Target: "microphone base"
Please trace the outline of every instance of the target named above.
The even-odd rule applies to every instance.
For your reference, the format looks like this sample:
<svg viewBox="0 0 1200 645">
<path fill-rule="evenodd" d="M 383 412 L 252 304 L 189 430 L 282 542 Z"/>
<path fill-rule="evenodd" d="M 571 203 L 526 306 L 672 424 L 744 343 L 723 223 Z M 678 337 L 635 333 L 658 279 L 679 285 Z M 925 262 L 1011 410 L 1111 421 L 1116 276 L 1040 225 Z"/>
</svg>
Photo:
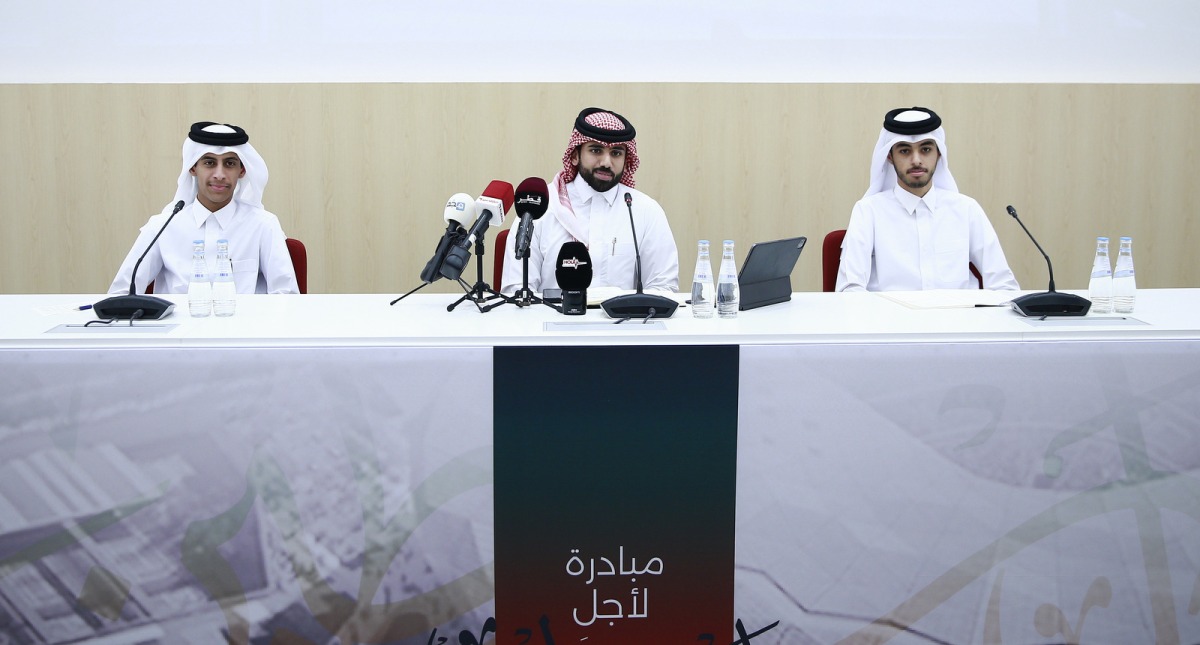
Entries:
<svg viewBox="0 0 1200 645">
<path fill-rule="evenodd" d="M 562 289 L 562 297 L 561 306 L 558 310 L 565 315 L 585 315 L 587 307 L 587 293 L 586 289 Z"/>
<path fill-rule="evenodd" d="M 1024 295 L 1012 300 L 1012 308 L 1020 314 L 1027 317 L 1060 316 L 1082 316 L 1087 314 L 1090 309 L 1091 301 L 1078 295 L 1051 291 Z"/>
<path fill-rule="evenodd" d="M 668 297 L 642 293 L 635 293 L 612 297 L 602 302 L 601 307 L 610 318 L 671 318 L 678 306 L 678 302 Z"/>
<path fill-rule="evenodd" d="M 138 310 L 143 312 L 137 319 L 152 320 L 158 320 L 170 315 L 175 307 L 174 303 L 158 297 L 146 295 L 120 295 L 107 298 L 95 303 L 93 310 L 99 319 L 133 319 Z"/>
</svg>

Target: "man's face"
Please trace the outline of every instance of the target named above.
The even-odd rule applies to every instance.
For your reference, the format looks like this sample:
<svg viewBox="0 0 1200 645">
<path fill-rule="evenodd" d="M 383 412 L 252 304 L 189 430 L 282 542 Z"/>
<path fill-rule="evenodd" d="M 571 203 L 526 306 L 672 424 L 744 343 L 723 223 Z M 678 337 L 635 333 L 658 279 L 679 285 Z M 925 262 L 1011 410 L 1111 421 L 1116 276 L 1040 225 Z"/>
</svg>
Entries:
<svg viewBox="0 0 1200 645">
<path fill-rule="evenodd" d="M 230 152 L 218 156 L 207 152 L 192 166 L 190 173 L 197 178 L 197 198 L 205 207 L 214 212 L 228 204 L 234 193 L 238 180 L 245 175 L 245 169 L 236 153 Z"/>
<path fill-rule="evenodd" d="M 927 139 L 916 143 L 902 142 L 894 145 L 888 155 L 888 159 L 894 166 L 898 181 L 909 192 L 922 197 L 928 192 L 940 155 L 936 143 L 933 139 Z"/>
<path fill-rule="evenodd" d="M 588 142 L 581 145 L 574 153 L 571 160 L 578 168 L 579 173 L 588 185 L 598 192 L 606 192 L 618 184 L 623 175 L 626 156 L 626 150 L 624 145 L 605 146 L 595 142 Z"/>
</svg>

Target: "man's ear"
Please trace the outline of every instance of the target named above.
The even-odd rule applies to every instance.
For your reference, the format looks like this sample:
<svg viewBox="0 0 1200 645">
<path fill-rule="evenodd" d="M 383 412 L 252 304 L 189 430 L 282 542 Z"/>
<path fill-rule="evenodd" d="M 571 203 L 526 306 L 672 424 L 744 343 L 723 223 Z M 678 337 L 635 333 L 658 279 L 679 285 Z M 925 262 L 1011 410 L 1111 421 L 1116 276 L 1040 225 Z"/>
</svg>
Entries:
<svg viewBox="0 0 1200 645">
<path fill-rule="evenodd" d="M 242 165 L 240 171 L 239 176 L 238 174 L 239 179 L 244 177 L 246 173 L 246 169 L 244 165 Z"/>
<path fill-rule="evenodd" d="M 887 154 L 886 158 L 889 164 L 895 165 L 893 160 L 891 151 L 890 150 Z"/>
<path fill-rule="evenodd" d="M 196 176 L 196 172 L 195 170 L 196 164 L 193 164 L 193 165 L 189 170 L 190 175 L 195 176 Z"/>
<path fill-rule="evenodd" d="M 571 164 L 578 167 L 580 156 L 580 152 L 581 146 L 575 148 L 571 155 L 570 160 Z"/>
</svg>

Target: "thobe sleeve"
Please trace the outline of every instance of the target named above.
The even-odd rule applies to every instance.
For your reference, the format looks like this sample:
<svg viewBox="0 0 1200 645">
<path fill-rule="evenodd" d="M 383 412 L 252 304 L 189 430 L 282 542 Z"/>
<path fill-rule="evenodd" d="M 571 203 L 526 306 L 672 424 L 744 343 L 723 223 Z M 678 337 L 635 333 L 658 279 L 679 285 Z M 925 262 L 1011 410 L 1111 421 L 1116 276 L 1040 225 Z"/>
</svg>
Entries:
<svg viewBox="0 0 1200 645">
<path fill-rule="evenodd" d="M 277 219 L 272 217 L 273 221 L 266 228 L 260 242 L 260 270 L 265 280 L 267 293 L 276 294 L 299 294 L 299 289 L 297 279 L 290 255 L 286 245 L 286 237 Z"/>
<path fill-rule="evenodd" d="M 981 273 L 984 289 L 999 290 L 1019 290 L 1019 285 L 1008 264 L 994 228 L 981 207 L 976 201 L 971 204 L 970 253 L 970 260 Z"/>
<path fill-rule="evenodd" d="M 642 281 L 644 290 L 662 293 L 674 293 L 678 291 L 679 281 L 678 253 L 674 238 L 665 214 L 661 207 L 656 202 L 646 206 L 652 206 L 643 222 L 646 226 L 646 230 L 641 237 L 639 250 L 642 260 Z"/>
<path fill-rule="evenodd" d="M 133 245 L 121 265 L 108 290 L 108 294 L 128 294 L 131 279 L 134 267 L 142 253 L 154 238 L 161 226 L 156 220 L 161 219 L 158 215 L 151 217 L 143 227 Z M 139 267 L 135 293 L 145 293 L 146 288 L 155 278 L 162 269 L 163 261 L 159 248 L 156 243 L 146 254 Z"/>
<path fill-rule="evenodd" d="M 870 279 L 872 267 L 874 247 L 874 228 L 871 215 L 864 209 L 861 201 L 854 206 L 842 245 L 841 256 L 835 291 L 865 291 Z"/>
</svg>

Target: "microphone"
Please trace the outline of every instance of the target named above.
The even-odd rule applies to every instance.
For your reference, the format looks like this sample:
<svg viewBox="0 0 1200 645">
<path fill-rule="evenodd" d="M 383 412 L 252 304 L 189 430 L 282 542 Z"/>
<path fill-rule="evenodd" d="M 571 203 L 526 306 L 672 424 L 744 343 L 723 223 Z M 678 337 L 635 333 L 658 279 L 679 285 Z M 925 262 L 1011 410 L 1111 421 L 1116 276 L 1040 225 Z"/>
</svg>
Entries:
<svg viewBox="0 0 1200 645">
<path fill-rule="evenodd" d="M 520 221 L 517 233 L 516 244 L 514 248 L 514 255 L 516 259 L 528 258 L 533 230 L 533 222 L 545 214 L 549 205 L 548 188 L 545 180 L 537 177 L 530 177 L 520 183 L 515 194 L 515 204 Z"/>
<path fill-rule="evenodd" d="M 459 279 L 470 257 L 470 245 L 485 235 L 489 226 L 494 223 L 498 226 L 503 225 L 505 213 L 512 207 L 514 196 L 513 186 L 509 183 L 497 180 L 492 180 L 481 197 L 475 202 L 476 210 L 476 220 L 466 236 L 453 242 L 440 270 L 442 276 L 454 280 Z"/>
<path fill-rule="evenodd" d="M 1045 259 L 1049 270 L 1049 288 L 1047 292 L 1028 294 L 1012 299 L 1012 308 L 1024 316 L 1083 316 L 1089 311 L 1091 304 L 1090 300 L 1077 295 L 1056 292 L 1051 261 L 1048 256 L 1019 218 L 1013 206 L 1009 205 L 1006 210 L 1018 223 L 1034 243 Z"/>
<path fill-rule="evenodd" d="M 571 241 L 563 244 L 558 255 L 555 266 L 555 278 L 562 292 L 562 305 L 561 312 L 568 315 L 582 315 L 586 313 L 587 297 L 587 288 L 593 279 L 593 269 L 589 251 L 583 243 L 576 241 Z"/>
<path fill-rule="evenodd" d="M 629 213 L 635 252 L 635 269 L 636 293 L 617 296 L 608 299 L 601 303 L 601 307 L 610 318 L 668 318 L 673 315 L 679 304 L 674 299 L 663 296 L 643 293 L 643 285 L 641 275 L 641 261 L 632 209 L 632 193 L 626 192 L 623 197 Z"/>
<path fill-rule="evenodd" d="M 142 261 L 170 223 L 175 215 L 185 207 L 185 201 L 180 200 L 175 205 L 167 220 L 147 246 L 135 264 L 130 279 L 129 294 L 109 297 L 94 304 L 93 309 L 99 319 L 148 319 L 155 320 L 163 318 L 171 314 L 175 304 L 157 296 L 136 294 L 136 275 Z"/>
<path fill-rule="evenodd" d="M 465 227 L 471 225 L 475 218 L 475 200 L 465 193 L 457 193 L 448 199 L 443 216 L 447 224 L 446 231 L 440 240 L 433 256 L 427 263 L 421 273 L 420 278 L 425 285 L 441 278 L 440 270 L 448 252 L 455 241 L 461 237 L 466 237 L 466 231 Z"/>
</svg>

